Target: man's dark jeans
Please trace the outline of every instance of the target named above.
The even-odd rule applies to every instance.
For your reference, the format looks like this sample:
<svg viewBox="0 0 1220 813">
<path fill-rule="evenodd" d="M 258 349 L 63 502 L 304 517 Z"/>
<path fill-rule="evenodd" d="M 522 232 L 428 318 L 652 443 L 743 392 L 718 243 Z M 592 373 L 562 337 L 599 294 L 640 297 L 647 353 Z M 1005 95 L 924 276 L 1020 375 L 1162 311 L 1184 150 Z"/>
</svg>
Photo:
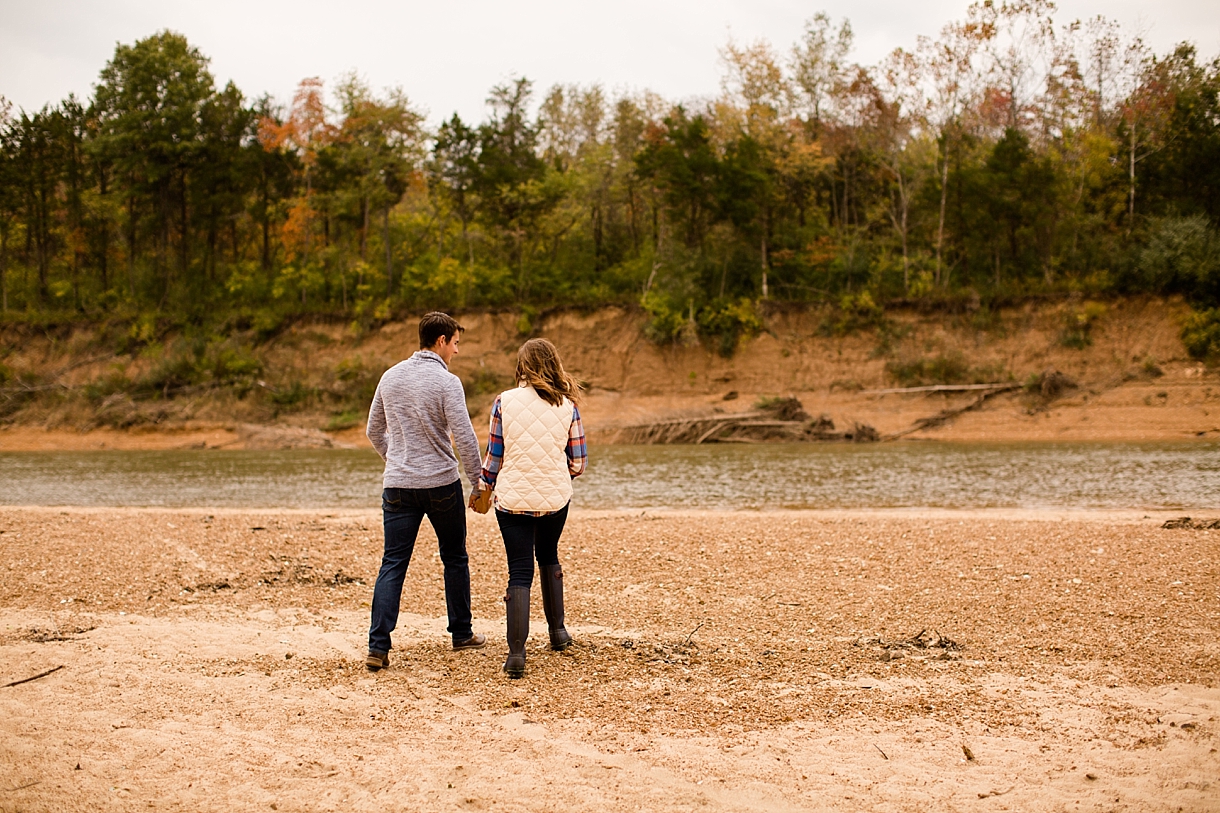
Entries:
<svg viewBox="0 0 1220 813">
<path fill-rule="evenodd" d="M 457 642 L 472 637 L 470 581 L 466 545 L 466 519 L 461 480 L 450 485 L 427 489 L 386 488 L 383 492 L 384 553 L 373 596 L 368 649 L 377 652 L 390 652 L 391 634 L 397 623 L 403 584 L 422 520 L 427 516 L 438 538 L 440 556 L 443 566 L 449 632 Z"/>
</svg>

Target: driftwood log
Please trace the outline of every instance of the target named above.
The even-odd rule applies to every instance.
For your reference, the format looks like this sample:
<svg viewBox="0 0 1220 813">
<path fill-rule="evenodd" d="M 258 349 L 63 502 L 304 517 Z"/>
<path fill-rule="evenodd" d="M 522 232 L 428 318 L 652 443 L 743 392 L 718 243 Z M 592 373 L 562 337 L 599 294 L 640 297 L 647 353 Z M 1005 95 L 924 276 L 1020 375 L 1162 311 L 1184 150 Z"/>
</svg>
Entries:
<svg viewBox="0 0 1220 813">
<path fill-rule="evenodd" d="M 824 414 L 815 419 L 805 413 L 797 398 L 773 399 L 752 412 L 666 420 L 624 427 L 616 434 L 619 443 L 647 445 L 656 444 L 750 443 L 806 441 L 838 441 L 865 442 L 897 440 L 917 432 L 942 426 L 962 414 L 976 410 L 996 396 L 1022 389 L 1023 385 L 1013 382 L 972 385 L 938 385 L 867 391 L 872 395 L 925 393 L 978 392 L 977 397 L 964 405 L 943 410 L 933 415 L 919 419 L 906 429 L 883 436 L 872 426 L 856 422 L 849 430 L 837 431 L 830 417 Z M 1074 386 L 1074 382 L 1056 371 L 1049 371 L 1041 377 L 1043 391 L 1051 387 L 1053 397 Z"/>
<path fill-rule="evenodd" d="M 960 415 L 980 408 L 990 399 L 1001 394 L 1021 389 L 1021 384 L 1012 383 L 1001 385 L 991 385 L 986 389 L 975 399 L 966 405 L 943 410 L 929 417 L 918 419 L 909 428 L 885 436 L 883 440 L 896 440 L 913 433 L 941 426 Z"/>
<path fill-rule="evenodd" d="M 852 441 L 859 442 L 880 440 L 880 435 L 872 426 L 857 423 L 846 431 L 837 431 L 831 417 L 824 415 L 814 419 L 805 412 L 796 398 L 769 401 L 762 409 L 749 412 L 667 420 L 624 427 L 618 431 L 617 441 L 621 443 L 645 445 L 662 444 L 746 443 L 808 441 Z"/>
</svg>

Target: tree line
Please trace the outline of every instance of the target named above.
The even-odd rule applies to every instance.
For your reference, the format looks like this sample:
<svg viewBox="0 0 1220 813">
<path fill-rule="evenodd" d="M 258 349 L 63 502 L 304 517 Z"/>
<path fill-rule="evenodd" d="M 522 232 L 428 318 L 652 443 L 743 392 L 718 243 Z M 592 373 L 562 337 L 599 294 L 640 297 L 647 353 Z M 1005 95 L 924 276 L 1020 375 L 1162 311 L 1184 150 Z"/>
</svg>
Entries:
<svg viewBox="0 0 1220 813">
<path fill-rule="evenodd" d="M 1220 302 L 1220 59 L 1202 57 L 1188 43 L 1160 55 L 1107 19 L 1060 22 L 1049 0 L 984 0 L 932 37 L 919 39 L 872 66 L 853 62 L 851 23 L 815 14 L 785 49 L 763 41 L 723 46 L 721 91 L 712 98 L 675 101 L 644 91 L 613 96 L 600 86 L 557 85 L 540 94 L 525 77 L 492 88 L 483 122 L 464 122 L 456 113 L 433 127 L 399 89 L 376 93 L 354 72 L 332 84 L 305 78 L 288 104 L 215 84 L 205 57 L 180 34 L 166 31 L 116 49 L 87 100 L 71 97 L 33 112 L 0 105 L 0 309 L 7 320 L 155 312 L 273 324 L 287 314 L 320 312 L 371 323 L 400 309 L 642 302 L 657 340 L 677 340 L 692 332 L 732 337 L 756 324 L 759 301 L 826 302 L 865 315 L 891 301 L 998 300 L 1048 294 L 1181 293 L 1205 309 Z"/>
</svg>

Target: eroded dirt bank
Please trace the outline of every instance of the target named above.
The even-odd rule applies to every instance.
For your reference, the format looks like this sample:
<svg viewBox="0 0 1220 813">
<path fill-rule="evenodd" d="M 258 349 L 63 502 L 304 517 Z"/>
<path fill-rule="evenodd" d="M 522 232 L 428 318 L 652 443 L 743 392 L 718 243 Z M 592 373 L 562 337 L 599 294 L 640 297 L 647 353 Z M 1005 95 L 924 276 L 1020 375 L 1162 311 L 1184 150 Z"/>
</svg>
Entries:
<svg viewBox="0 0 1220 813">
<path fill-rule="evenodd" d="M 884 435 L 906 429 L 920 419 L 970 402 L 974 394 L 878 394 L 871 391 L 896 387 L 895 368 L 955 363 L 973 380 L 1025 380 L 1053 368 L 1080 385 L 1048 403 L 1020 392 L 1001 395 L 975 411 L 909 437 L 952 440 L 1182 440 L 1220 437 L 1220 391 L 1215 372 L 1188 358 L 1178 336 L 1185 305 L 1157 300 L 1112 301 L 1088 328 L 1087 341 L 1065 344 L 1065 330 L 1081 303 L 1032 304 L 988 315 L 892 313 L 885 331 L 867 327 L 843 336 L 826 335 L 832 313 L 815 310 L 777 310 L 766 317 L 767 332 L 744 342 L 728 360 L 707 347 L 657 346 L 643 338 L 644 315 L 612 308 L 589 313 L 561 312 L 537 319 L 531 330 L 558 343 L 571 370 L 589 385 L 585 424 L 597 442 L 613 441 L 620 426 L 663 418 L 750 410 L 759 397 L 796 395 L 811 415 L 827 414 L 839 427 L 866 422 Z M 132 448 L 277 448 L 364 444 L 359 386 L 370 388 L 381 370 L 411 353 L 415 345 L 415 321 L 389 323 L 369 335 L 355 335 L 344 325 L 301 325 L 276 338 L 263 352 L 268 383 L 240 398 L 229 390 L 135 403 L 116 395 L 88 407 L 80 398 L 41 402 L 16 414 L 13 423 L 0 429 L 0 450 Z M 521 341 L 519 313 L 462 313 L 467 330 L 453 370 L 465 380 L 476 429 L 484 434 L 489 402 L 510 381 L 515 352 Z M 12 369 L 67 370 L 56 380 L 71 389 L 113 374 L 117 363 L 131 377 L 155 363 L 155 359 L 85 358 L 89 335 L 27 341 L 5 360 Z M 315 393 L 291 410 L 272 397 L 290 391 Z"/>
<path fill-rule="evenodd" d="M 570 625 L 579 645 L 561 656 L 544 650 L 537 607 L 526 679 L 512 683 L 501 676 L 503 553 L 492 519 L 471 518 L 475 627 L 491 634 L 486 651 L 454 654 L 445 647 L 441 571 L 426 527 L 404 590 L 406 602 L 390 669 L 372 676 L 361 665 L 369 600 L 379 555 L 379 516 L 370 512 L 253 512 L 6 508 L 0 516 L 0 685 L 64 666 L 41 679 L 0 689 L 0 810 L 812 810 L 1219 810 L 1220 530 L 1161 529 L 1162 517 L 994 512 L 576 514 L 564 539 Z M 961 645 L 926 649 L 896 645 L 924 630 Z"/>
</svg>

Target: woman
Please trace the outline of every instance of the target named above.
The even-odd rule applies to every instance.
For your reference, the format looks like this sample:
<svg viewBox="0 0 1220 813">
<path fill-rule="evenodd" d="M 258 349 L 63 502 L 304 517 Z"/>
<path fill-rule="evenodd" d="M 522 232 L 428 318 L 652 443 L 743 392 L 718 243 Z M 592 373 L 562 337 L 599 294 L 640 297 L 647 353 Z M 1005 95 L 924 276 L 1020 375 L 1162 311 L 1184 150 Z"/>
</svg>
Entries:
<svg viewBox="0 0 1220 813">
<path fill-rule="evenodd" d="M 563 572 L 556 553 L 572 494 L 572 480 L 584 472 L 588 453 L 578 407 L 579 387 L 573 378 L 565 372 L 555 346 L 545 339 L 530 339 L 519 348 L 516 372 L 517 387 L 502 393 L 493 404 L 487 453 L 481 473 L 482 490 L 494 489 L 496 515 L 506 549 L 509 577 L 505 599 L 509 653 L 503 669 L 511 679 L 524 676 L 526 644 L 529 631 L 529 606 L 535 556 L 541 572 L 541 591 L 552 650 L 561 651 L 572 645 L 572 638 L 564 627 Z"/>
</svg>

